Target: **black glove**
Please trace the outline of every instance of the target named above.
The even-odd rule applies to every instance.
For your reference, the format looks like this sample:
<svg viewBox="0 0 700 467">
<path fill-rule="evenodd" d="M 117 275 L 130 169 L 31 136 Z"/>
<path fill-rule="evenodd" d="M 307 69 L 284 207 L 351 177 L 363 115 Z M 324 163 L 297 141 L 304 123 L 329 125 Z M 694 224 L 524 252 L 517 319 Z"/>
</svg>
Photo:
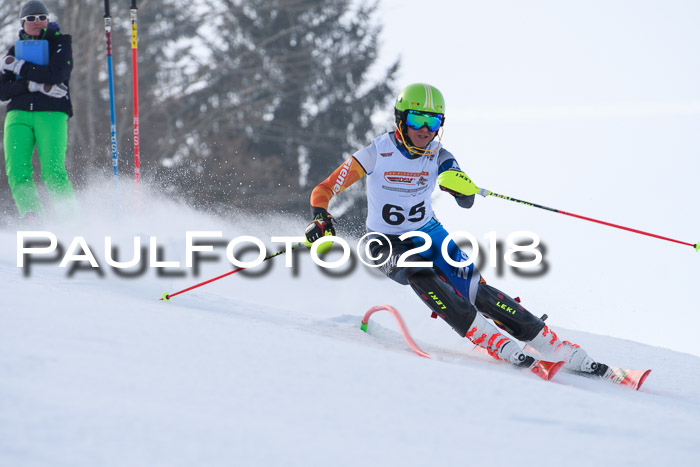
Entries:
<svg viewBox="0 0 700 467">
<path fill-rule="evenodd" d="M 308 241 L 312 243 L 326 235 L 329 231 L 330 234 L 335 236 L 335 230 L 332 222 L 333 218 L 325 209 L 319 208 L 312 208 L 312 214 L 315 214 L 314 220 L 305 228 L 305 235 Z"/>
</svg>

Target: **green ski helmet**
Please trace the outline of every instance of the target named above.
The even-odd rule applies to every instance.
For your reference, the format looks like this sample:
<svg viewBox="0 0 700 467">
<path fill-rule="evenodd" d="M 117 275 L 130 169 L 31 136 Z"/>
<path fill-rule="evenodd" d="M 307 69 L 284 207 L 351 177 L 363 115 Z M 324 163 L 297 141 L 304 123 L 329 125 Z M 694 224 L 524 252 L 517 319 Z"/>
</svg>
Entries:
<svg viewBox="0 0 700 467">
<path fill-rule="evenodd" d="M 395 106 L 396 113 L 403 113 L 408 110 L 416 110 L 422 112 L 427 112 L 445 115 L 445 103 L 442 93 L 435 87 L 431 85 L 422 83 L 416 83 L 406 87 L 398 94 Z"/>
<path fill-rule="evenodd" d="M 395 123 L 408 152 L 417 157 L 425 155 L 432 155 L 433 151 L 429 151 L 415 147 L 407 136 L 407 128 L 406 119 L 409 111 L 415 111 L 423 113 L 439 115 L 441 119 L 440 126 L 434 132 L 444 125 L 445 115 L 445 102 L 442 93 L 435 87 L 431 85 L 423 83 L 415 83 L 404 88 L 397 96 L 395 107 Z"/>
</svg>

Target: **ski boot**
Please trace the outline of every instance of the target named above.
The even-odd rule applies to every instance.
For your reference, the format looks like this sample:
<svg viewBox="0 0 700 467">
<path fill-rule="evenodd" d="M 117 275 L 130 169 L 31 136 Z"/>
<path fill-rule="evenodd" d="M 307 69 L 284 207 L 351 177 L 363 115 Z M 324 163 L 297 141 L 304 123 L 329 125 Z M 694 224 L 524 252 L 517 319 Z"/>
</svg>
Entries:
<svg viewBox="0 0 700 467">
<path fill-rule="evenodd" d="M 543 360 L 539 360 L 529 355 L 525 354 L 517 343 L 509 338 L 503 335 L 478 312 L 475 318 L 466 337 L 473 343 L 484 350 L 496 359 L 506 361 L 518 368 L 528 369 L 544 380 L 549 380 L 557 373 L 564 363 L 563 361 L 550 362 Z"/>
</svg>

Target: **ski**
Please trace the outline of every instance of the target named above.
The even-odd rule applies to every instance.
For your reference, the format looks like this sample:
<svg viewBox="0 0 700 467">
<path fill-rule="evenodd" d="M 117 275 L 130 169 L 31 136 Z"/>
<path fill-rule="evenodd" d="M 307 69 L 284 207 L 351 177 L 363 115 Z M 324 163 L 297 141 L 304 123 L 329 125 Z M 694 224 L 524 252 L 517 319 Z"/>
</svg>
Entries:
<svg viewBox="0 0 700 467">
<path fill-rule="evenodd" d="M 644 370 L 634 369 L 627 369 L 599 363 L 598 369 L 593 373 L 589 373 L 577 371 L 571 371 L 571 373 L 593 378 L 599 378 L 606 381 L 623 386 L 629 387 L 635 390 L 639 390 L 651 372 L 651 369 Z"/>
<path fill-rule="evenodd" d="M 622 368 L 598 362 L 591 372 L 566 369 L 567 372 L 573 374 L 590 378 L 598 378 L 619 385 L 631 388 L 635 390 L 639 390 L 651 372 L 651 369 L 643 370 Z M 525 348 L 531 355 L 541 355 L 537 350 L 526 344 Z"/>
<path fill-rule="evenodd" d="M 524 362 L 515 366 L 519 368 L 527 368 L 528 370 L 546 381 L 550 381 L 557 373 L 561 369 L 565 362 L 561 361 L 551 362 L 553 361 L 540 360 L 530 355 L 522 354 L 520 359 Z M 474 352 L 482 354 L 490 354 L 487 350 L 477 345 L 473 349 Z M 525 359 L 529 359 L 532 363 L 527 364 Z"/>
</svg>

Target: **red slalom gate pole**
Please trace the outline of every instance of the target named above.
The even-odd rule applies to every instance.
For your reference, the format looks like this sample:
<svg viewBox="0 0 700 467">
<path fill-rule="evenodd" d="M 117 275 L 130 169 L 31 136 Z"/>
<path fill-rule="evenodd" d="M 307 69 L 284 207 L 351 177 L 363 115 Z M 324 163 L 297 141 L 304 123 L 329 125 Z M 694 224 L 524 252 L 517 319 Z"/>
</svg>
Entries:
<svg viewBox="0 0 700 467">
<path fill-rule="evenodd" d="M 236 273 L 243 270 L 248 268 L 240 267 L 236 269 L 228 272 L 194 285 L 187 288 L 171 294 L 165 292 L 160 299 L 162 301 L 170 301 L 174 297 L 200 287 L 218 280 Z M 262 261 L 266 261 L 287 252 L 287 249 L 285 249 L 269 255 L 265 257 Z M 302 246 L 307 246 L 301 242 L 294 244 L 291 248 L 292 250 L 298 248 Z"/>
<path fill-rule="evenodd" d="M 133 124 L 134 146 L 134 173 L 136 185 L 136 189 L 139 190 L 140 180 L 140 155 L 139 114 L 138 91 L 138 47 L 137 24 L 137 9 L 136 0 L 132 0 L 130 12 L 131 18 L 131 29 L 132 33 L 131 37 L 132 53 L 132 77 L 133 99 Z"/>
<path fill-rule="evenodd" d="M 361 330 L 368 333 L 368 327 L 370 316 L 378 311 L 387 310 L 394 316 L 407 343 L 412 350 L 418 355 L 425 358 L 431 358 L 430 355 L 419 348 L 412 338 L 405 324 L 398 311 L 393 307 L 389 305 L 377 305 L 379 306 L 374 306 L 367 310 L 362 320 Z"/>
</svg>

